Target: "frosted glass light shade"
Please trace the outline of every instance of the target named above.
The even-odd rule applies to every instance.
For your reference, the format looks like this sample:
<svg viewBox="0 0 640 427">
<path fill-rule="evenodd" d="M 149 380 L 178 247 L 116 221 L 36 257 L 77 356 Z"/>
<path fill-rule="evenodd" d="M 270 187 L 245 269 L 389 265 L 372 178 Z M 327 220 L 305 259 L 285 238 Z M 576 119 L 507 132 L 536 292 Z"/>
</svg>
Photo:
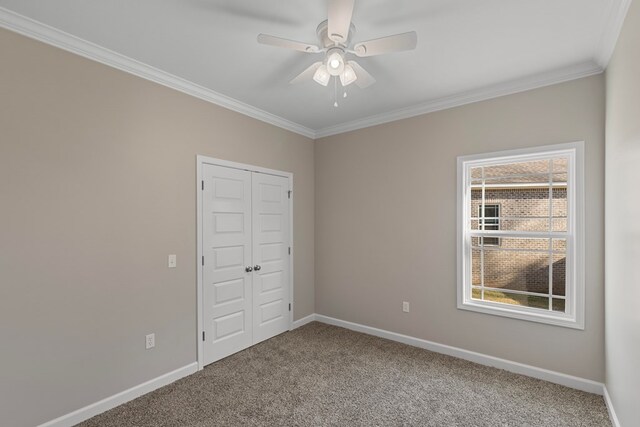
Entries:
<svg viewBox="0 0 640 427">
<path fill-rule="evenodd" d="M 342 86 L 347 86 L 357 80 L 357 76 L 352 66 L 347 64 L 346 66 L 345 64 L 344 70 L 342 74 L 340 74 L 340 79 Z"/>
<path fill-rule="evenodd" d="M 313 79 L 318 83 L 324 86 L 327 86 L 331 77 L 326 65 L 325 66 L 324 64 L 319 67 L 318 68 L 314 74 Z"/>
</svg>

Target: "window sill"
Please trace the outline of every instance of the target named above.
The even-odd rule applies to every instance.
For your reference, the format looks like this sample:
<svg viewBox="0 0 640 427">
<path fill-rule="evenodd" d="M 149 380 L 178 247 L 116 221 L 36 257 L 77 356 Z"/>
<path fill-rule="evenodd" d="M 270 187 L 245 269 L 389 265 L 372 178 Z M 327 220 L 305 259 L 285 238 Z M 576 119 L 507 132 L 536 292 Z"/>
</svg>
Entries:
<svg viewBox="0 0 640 427">
<path fill-rule="evenodd" d="M 521 309 L 512 308 L 503 304 L 477 301 L 475 300 L 467 300 L 458 303 L 458 309 L 471 311 L 504 317 L 506 317 L 564 327 L 575 329 L 584 330 L 584 321 L 579 321 L 574 317 L 564 314 L 552 314 L 536 309 Z"/>
</svg>

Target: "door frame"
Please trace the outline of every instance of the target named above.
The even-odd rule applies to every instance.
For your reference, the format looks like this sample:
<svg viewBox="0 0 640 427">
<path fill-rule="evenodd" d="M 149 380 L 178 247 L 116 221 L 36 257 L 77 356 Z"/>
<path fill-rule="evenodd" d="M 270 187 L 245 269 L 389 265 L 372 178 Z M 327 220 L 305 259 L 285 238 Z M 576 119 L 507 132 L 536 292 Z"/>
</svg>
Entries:
<svg viewBox="0 0 640 427">
<path fill-rule="evenodd" d="M 197 254 L 196 260 L 197 280 L 196 305 L 196 315 L 197 319 L 196 326 L 197 358 L 198 370 L 204 369 L 203 360 L 203 343 L 202 338 L 203 330 L 203 289 L 202 276 L 203 238 L 202 234 L 203 226 L 202 209 L 203 201 L 202 182 L 203 178 L 202 173 L 203 165 L 212 165 L 283 177 L 288 178 L 289 189 L 291 196 L 289 204 L 289 240 L 288 244 L 291 249 L 289 268 L 289 296 L 291 307 L 289 312 L 288 329 L 292 330 L 294 305 L 294 294 L 293 265 L 294 258 L 293 237 L 293 173 L 219 159 L 201 155 L 196 155 L 196 189 L 197 199 L 196 212 L 197 220 L 196 235 L 197 246 L 196 250 Z"/>
</svg>

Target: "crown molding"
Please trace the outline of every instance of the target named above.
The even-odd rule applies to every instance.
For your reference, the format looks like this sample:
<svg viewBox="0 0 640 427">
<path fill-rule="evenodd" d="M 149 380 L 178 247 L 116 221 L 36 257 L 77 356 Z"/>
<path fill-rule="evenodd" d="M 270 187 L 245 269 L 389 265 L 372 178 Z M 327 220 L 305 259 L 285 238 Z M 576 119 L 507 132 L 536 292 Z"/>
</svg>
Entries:
<svg viewBox="0 0 640 427">
<path fill-rule="evenodd" d="M 606 69 L 612 56 L 626 16 L 632 0 L 611 0 L 611 5 L 605 22 L 602 36 L 597 47 L 596 56 L 596 60 L 602 69 Z"/>
<path fill-rule="evenodd" d="M 388 112 L 320 129 L 316 133 L 316 139 L 365 128 L 443 110 L 526 91 L 569 81 L 602 73 L 603 69 L 596 63 L 590 61 L 585 63 L 561 69 L 503 83 L 465 92 Z"/>
<path fill-rule="evenodd" d="M 123 55 L 37 21 L 4 8 L 0 7 L 0 26 L 9 30 L 67 51 L 173 89 L 239 113 L 310 138 L 315 138 L 315 132 L 311 129 L 224 95 Z"/>
<path fill-rule="evenodd" d="M 455 107 L 548 86 L 601 73 L 606 67 L 612 55 L 625 18 L 632 0 L 611 0 L 611 4 L 602 35 L 595 53 L 595 60 L 565 68 L 499 84 L 464 92 L 391 111 L 315 130 L 239 101 L 105 48 L 4 8 L 0 7 L 0 26 L 9 30 L 101 63 L 209 102 L 312 139 L 321 138 Z"/>
</svg>

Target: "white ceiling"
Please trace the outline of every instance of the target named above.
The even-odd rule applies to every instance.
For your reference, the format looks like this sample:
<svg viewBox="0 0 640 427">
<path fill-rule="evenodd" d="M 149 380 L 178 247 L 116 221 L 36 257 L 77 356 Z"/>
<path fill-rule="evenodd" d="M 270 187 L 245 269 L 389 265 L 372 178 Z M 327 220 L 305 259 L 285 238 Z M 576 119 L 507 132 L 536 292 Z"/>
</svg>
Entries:
<svg viewBox="0 0 640 427">
<path fill-rule="evenodd" d="M 365 89 L 349 86 L 347 99 L 341 99 L 339 108 L 333 108 L 333 86 L 323 87 L 313 82 L 290 86 L 288 81 L 322 56 L 259 45 L 256 41 L 257 33 L 264 33 L 316 44 L 315 28 L 327 15 L 327 0 L 55 0 L 0 0 L 0 25 L 61 46 L 85 55 L 123 68 L 127 57 L 186 80 L 173 86 L 202 86 L 194 89 L 201 97 L 313 137 L 333 133 L 566 80 L 600 72 L 606 65 L 630 0 L 356 0 L 353 21 L 357 29 L 354 40 L 359 41 L 414 30 L 419 34 L 417 50 L 357 60 L 378 80 L 373 86 Z M 121 55 L 94 47 L 77 48 L 79 41 L 69 42 L 62 31 Z M 35 21 L 20 21 L 23 16 Z"/>
</svg>

